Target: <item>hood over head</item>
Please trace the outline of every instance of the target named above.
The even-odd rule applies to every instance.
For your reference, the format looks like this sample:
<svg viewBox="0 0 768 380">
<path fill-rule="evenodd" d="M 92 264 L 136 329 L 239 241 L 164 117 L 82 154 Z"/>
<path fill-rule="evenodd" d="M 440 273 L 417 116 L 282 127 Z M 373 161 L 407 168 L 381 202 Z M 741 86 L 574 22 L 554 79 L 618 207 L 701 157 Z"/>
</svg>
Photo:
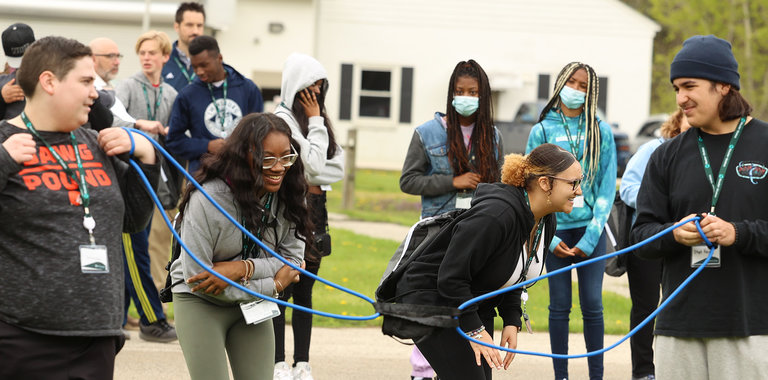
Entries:
<svg viewBox="0 0 768 380">
<path fill-rule="evenodd" d="M 314 58 L 308 55 L 299 53 L 292 53 L 286 60 L 282 74 L 281 95 L 282 102 L 290 109 L 292 107 L 296 94 L 300 91 L 308 87 L 318 80 L 327 78 L 327 73 L 321 63 Z M 327 90 L 327 79 L 324 88 L 322 90 L 324 94 Z"/>
</svg>

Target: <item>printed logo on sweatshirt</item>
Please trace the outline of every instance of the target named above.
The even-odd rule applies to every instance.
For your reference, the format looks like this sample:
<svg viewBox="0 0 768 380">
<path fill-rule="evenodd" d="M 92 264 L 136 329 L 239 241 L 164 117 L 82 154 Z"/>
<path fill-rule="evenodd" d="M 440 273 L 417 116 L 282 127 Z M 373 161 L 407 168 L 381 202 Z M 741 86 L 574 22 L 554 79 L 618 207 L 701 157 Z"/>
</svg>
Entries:
<svg viewBox="0 0 768 380">
<path fill-rule="evenodd" d="M 204 117 L 205 126 L 211 134 L 217 137 L 224 138 L 228 137 L 242 117 L 242 112 L 238 104 L 233 99 L 226 99 L 226 103 L 224 103 L 225 99 L 216 99 L 216 105 L 212 102 L 205 108 Z M 223 125 L 220 119 L 222 113 L 225 117 Z M 221 113 L 217 112 L 217 107 Z"/>
<path fill-rule="evenodd" d="M 768 173 L 768 168 L 765 166 L 757 162 L 745 161 L 741 161 L 736 167 L 736 171 L 738 176 L 749 180 L 753 184 L 758 184 L 757 180 L 758 181 L 764 179 Z"/>
<path fill-rule="evenodd" d="M 18 174 L 29 191 L 34 191 L 39 188 L 44 187 L 52 191 L 67 191 L 70 204 L 77 206 L 82 204 L 78 185 L 64 170 L 46 146 L 38 146 L 37 154 L 33 156 L 32 160 L 23 163 L 24 168 Z M 94 160 L 94 156 L 86 144 L 78 144 L 78 149 L 82 162 L 85 174 L 85 180 L 89 187 L 112 186 L 112 181 L 105 170 L 103 163 Z M 73 172 L 78 173 L 76 157 L 73 146 L 68 143 L 56 145 L 51 146 L 62 158 Z"/>
</svg>

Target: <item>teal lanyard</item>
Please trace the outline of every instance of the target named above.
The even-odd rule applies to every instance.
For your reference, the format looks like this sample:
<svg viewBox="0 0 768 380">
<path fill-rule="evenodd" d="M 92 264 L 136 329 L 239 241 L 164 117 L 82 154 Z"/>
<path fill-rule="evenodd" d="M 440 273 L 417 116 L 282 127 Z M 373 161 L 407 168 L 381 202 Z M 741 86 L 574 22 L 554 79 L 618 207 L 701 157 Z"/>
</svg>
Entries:
<svg viewBox="0 0 768 380">
<path fill-rule="evenodd" d="M 84 169 L 77 144 L 76 138 L 73 132 L 70 132 L 70 138 L 76 159 L 76 163 L 78 168 L 79 177 L 71 170 L 67 164 L 55 149 L 44 139 L 40 135 L 26 115 L 22 110 L 21 116 L 22 120 L 25 124 L 30 133 L 43 142 L 58 163 L 72 180 L 78 185 L 85 215 L 84 216 L 83 225 L 89 232 L 91 244 L 95 244 L 95 240 L 93 234 L 93 229 L 95 226 L 95 222 L 91 215 L 89 210 L 90 198 Z"/>
<path fill-rule="evenodd" d="M 269 212 L 271 205 L 273 199 L 274 193 L 269 193 L 266 200 L 264 208 L 264 212 L 261 219 L 261 224 L 257 230 L 255 235 L 260 241 L 262 238 L 262 234 L 264 226 L 266 226 Z M 257 256 L 252 254 L 254 249 L 259 246 L 256 243 L 251 241 L 245 233 L 242 233 L 243 251 L 243 260 L 248 258 L 255 257 Z M 242 225 L 245 226 L 245 219 L 242 220 Z"/>
<path fill-rule="evenodd" d="M 567 136 L 571 151 L 575 157 L 579 157 L 581 142 L 582 128 L 582 124 L 584 120 L 584 113 L 582 112 L 579 118 L 579 121 L 577 125 L 577 134 L 575 142 L 572 138 L 566 119 L 561 110 L 558 114 L 560 115 L 563 125 L 563 127 Z"/>
<path fill-rule="evenodd" d="M 162 86 L 159 87 L 159 94 L 157 94 L 156 99 L 154 106 L 154 113 L 150 107 L 151 102 L 149 98 L 147 89 L 145 84 L 142 82 L 142 87 L 145 99 L 147 109 L 148 119 L 154 121 L 156 121 L 157 111 L 161 102 L 163 90 Z"/>
<path fill-rule="evenodd" d="M 227 94 L 228 82 L 226 77 L 223 84 L 223 100 L 224 98 L 223 112 L 219 107 L 213 92 L 213 86 L 209 83 L 207 84 L 212 100 L 212 102 L 216 110 L 219 120 L 221 127 L 222 136 L 220 137 L 226 138 L 225 121 L 227 113 L 226 107 L 227 101 Z"/>
<path fill-rule="evenodd" d="M 727 171 L 727 167 L 732 157 L 733 152 L 744 126 L 746 123 L 746 118 L 742 116 L 736 129 L 733 134 L 719 170 L 717 181 L 715 181 L 708 153 L 701 136 L 700 130 L 697 130 L 698 136 L 697 142 L 705 171 L 713 190 L 713 194 L 711 204 L 710 214 L 715 215 L 715 207 L 719 199 L 719 196 L 722 189 L 725 175 Z"/>
<path fill-rule="evenodd" d="M 535 253 L 541 238 L 544 226 L 543 220 L 539 220 L 534 236 L 533 243 L 529 248 L 529 256 L 521 274 L 521 281 L 525 281 L 527 272 L 534 258 L 539 262 L 538 258 Z M 528 196 L 527 191 L 524 190 L 524 192 L 526 203 L 530 209 L 530 204 Z"/>
<path fill-rule="evenodd" d="M 186 67 L 182 63 L 179 59 L 178 57 L 174 57 L 174 60 L 185 77 L 187 79 L 188 83 L 190 83 L 194 80 L 196 76 L 194 72 L 190 75 L 187 71 Z"/>
</svg>

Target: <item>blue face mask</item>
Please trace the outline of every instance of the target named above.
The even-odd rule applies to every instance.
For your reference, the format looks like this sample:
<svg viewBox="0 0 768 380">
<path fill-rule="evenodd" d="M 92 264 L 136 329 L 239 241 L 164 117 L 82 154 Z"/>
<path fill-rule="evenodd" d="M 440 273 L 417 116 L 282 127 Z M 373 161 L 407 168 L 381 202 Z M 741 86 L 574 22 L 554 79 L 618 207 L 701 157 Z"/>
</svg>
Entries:
<svg viewBox="0 0 768 380">
<path fill-rule="evenodd" d="M 454 96 L 452 103 L 452 105 L 457 112 L 461 115 L 465 117 L 469 117 L 476 112 L 479 106 L 479 98 L 471 96 Z"/>
<path fill-rule="evenodd" d="M 562 102 L 567 108 L 572 109 L 577 109 L 581 107 L 585 102 L 586 92 L 579 91 L 567 86 L 564 86 L 559 95 Z"/>
</svg>

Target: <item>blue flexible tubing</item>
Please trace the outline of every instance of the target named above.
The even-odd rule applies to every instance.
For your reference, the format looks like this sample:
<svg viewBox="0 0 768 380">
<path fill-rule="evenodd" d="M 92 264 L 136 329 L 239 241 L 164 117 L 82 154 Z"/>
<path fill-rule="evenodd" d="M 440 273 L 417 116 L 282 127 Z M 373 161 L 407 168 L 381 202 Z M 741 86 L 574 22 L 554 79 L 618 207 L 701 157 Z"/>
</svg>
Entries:
<svg viewBox="0 0 768 380">
<path fill-rule="evenodd" d="M 276 253 L 241 225 L 204 191 L 199 183 L 166 151 L 162 147 L 159 143 L 141 131 L 133 129 L 129 132 L 137 133 L 147 138 L 164 157 L 190 181 L 226 218 L 258 245 L 285 264 L 305 275 L 315 279 L 332 287 L 362 299 L 373 305 L 375 301 L 369 297 L 355 291 L 351 290 L 315 275 L 297 266 Z M 174 229 L 171 222 L 165 213 L 160 213 L 172 233 L 186 253 L 199 265 L 213 275 L 233 286 L 253 296 L 309 313 L 332 318 L 348 320 L 371 320 L 380 317 L 379 312 L 366 316 L 349 316 L 318 311 L 261 294 L 245 287 L 227 278 L 201 262 L 199 258 L 191 252 Z M 129 163 L 138 173 L 158 209 L 163 210 L 162 205 L 148 180 L 139 166 L 134 160 L 130 158 Z"/>
<path fill-rule="evenodd" d="M 570 355 L 546 353 L 513 349 L 486 343 L 468 336 L 462 331 L 460 327 L 456 327 L 457 332 L 466 339 L 475 343 L 488 347 L 508 352 L 562 359 L 568 359 L 588 357 L 602 354 L 616 347 L 632 336 L 649 322 L 675 298 L 706 266 L 712 257 L 715 247 L 707 238 L 701 228 L 699 222 L 701 218 L 697 216 L 684 220 L 661 231 L 649 238 L 636 244 L 613 253 L 591 259 L 556 270 L 530 280 L 525 281 L 510 287 L 501 289 L 470 299 L 459 306 L 458 310 L 463 310 L 469 306 L 480 301 L 514 290 L 542 279 L 602 260 L 615 256 L 626 253 L 649 243 L 679 227 L 693 220 L 706 245 L 710 248 L 710 252 L 704 262 L 675 289 L 666 300 L 659 305 L 657 309 L 626 335 L 610 346 L 582 354 L 574 354 Z"/>
</svg>

